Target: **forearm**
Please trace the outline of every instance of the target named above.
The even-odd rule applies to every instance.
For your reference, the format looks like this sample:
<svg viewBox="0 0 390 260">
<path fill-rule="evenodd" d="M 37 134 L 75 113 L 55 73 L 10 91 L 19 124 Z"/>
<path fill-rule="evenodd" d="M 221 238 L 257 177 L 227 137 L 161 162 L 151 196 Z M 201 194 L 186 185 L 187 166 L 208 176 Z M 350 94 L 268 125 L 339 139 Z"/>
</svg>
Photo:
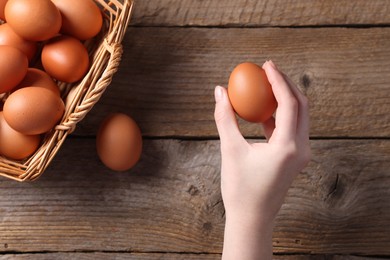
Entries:
<svg viewBox="0 0 390 260">
<path fill-rule="evenodd" d="M 272 235 L 274 223 L 263 223 L 259 217 L 260 216 L 252 216 L 248 214 L 242 214 L 238 216 L 229 216 L 228 214 L 226 218 L 225 229 L 223 251 L 222 260 L 228 260 L 232 259 L 249 260 L 259 259 L 263 260 L 272 259 Z"/>
</svg>

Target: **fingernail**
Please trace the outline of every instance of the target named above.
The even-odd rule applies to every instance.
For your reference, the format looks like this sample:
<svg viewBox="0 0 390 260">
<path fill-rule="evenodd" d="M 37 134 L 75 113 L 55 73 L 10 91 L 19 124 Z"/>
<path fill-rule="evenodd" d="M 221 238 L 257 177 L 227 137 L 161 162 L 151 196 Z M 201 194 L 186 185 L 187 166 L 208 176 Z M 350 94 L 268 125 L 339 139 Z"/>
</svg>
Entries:
<svg viewBox="0 0 390 260">
<path fill-rule="evenodd" d="M 274 64 L 272 60 L 269 60 L 268 62 L 271 66 L 273 69 L 277 70 L 277 68 L 275 64 Z"/>
<path fill-rule="evenodd" d="M 215 96 L 215 101 L 218 102 L 221 100 L 222 100 L 223 96 L 223 91 L 221 86 L 216 86 L 214 94 Z"/>
</svg>

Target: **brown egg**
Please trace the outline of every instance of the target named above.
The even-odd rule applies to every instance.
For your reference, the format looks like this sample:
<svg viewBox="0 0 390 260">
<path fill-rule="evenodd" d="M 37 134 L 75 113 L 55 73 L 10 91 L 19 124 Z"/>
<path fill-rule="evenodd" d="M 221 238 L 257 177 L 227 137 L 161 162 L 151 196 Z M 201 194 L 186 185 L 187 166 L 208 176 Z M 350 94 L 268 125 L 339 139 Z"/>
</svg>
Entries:
<svg viewBox="0 0 390 260">
<path fill-rule="evenodd" d="M 78 39 L 68 36 L 62 35 L 64 36 L 57 36 L 46 43 L 42 50 L 41 58 L 42 64 L 46 72 L 54 78 L 60 81 L 71 83 L 81 80 L 86 73 L 89 67 L 89 58 L 87 50 L 84 46 Z"/>
<path fill-rule="evenodd" d="M 57 85 L 54 81 L 46 72 L 36 68 L 28 68 L 27 71 L 26 75 L 22 81 L 15 87 L 14 91 L 21 88 L 33 86 L 46 88 L 51 90 L 60 97 L 60 91 Z"/>
<path fill-rule="evenodd" d="M 5 19 L 4 11 L 5 7 L 6 4 L 8 0 L 0 0 L 0 19 L 4 21 Z"/>
<path fill-rule="evenodd" d="M 26 74 L 28 66 L 28 61 L 27 56 L 18 49 L 14 47 L 10 46 L 5 46 L 0 46 L 0 93 L 3 93 L 9 91 L 15 87 L 20 83 Z"/>
<path fill-rule="evenodd" d="M 5 24 L 0 25 L 0 45 L 9 45 L 17 48 L 24 53 L 27 57 L 29 61 L 31 61 L 35 54 L 37 50 L 37 46 L 36 42 L 30 41 L 24 39 L 14 32 L 12 28 L 8 25 L 10 24 L 5 23 Z"/>
<path fill-rule="evenodd" d="M 59 10 L 62 16 L 62 25 L 61 32 L 65 34 L 70 35 L 77 38 L 81 40 L 86 40 L 91 38 L 95 36 L 100 32 L 102 25 L 103 20 L 102 15 L 100 9 L 93 0 L 52 0 Z"/>
<path fill-rule="evenodd" d="M 53 37 L 59 33 L 62 22 L 61 14 L 57 8 L 52 2 L 51 0 L 8 0 L 8 1 L 5 7 L 5 18 L 7 22 L 16 33 L 27 40 L 34 41 L 44 41 Z"/>
<path fill-rule="evenodd" d="M 255 64 L 247 62 L 238 65 L 232 72 L 229 79 L 228 91 L 228 95 L 235 112 L 242 118 L 250 122 L 264 122 L 272 116 L 276 109 L 277 103 L 272 91 L 272 88 L 263 69 Z"/>
<path fill-rule="evenodd" d="M 17 131 L 26 135 L 33 135 L 45 133 L 52 129 L 58 122 L 61 118 L 64 112 L 64 103 L 60 97 L 51 90 L 45 88 L 32 86 L 33 87 L 28 87 L 22 88 L 14 92 L 6 99 L 3 110 L 4 116 L 5 119 L 10 126 Z"/>
<path fill-rule="evenodd" d="M 125 114 L 117 113 L 107 117 L 102 123 L 99 129 L 96 142 L 98 155 L 102 162 L 109 168 L 116 171 L 124 171 L 130 169 L 137 163 L 140 158 L 142 150 L 142 138 L 140 130 L 138 126 L 134 120 Z"/>
<path fill-rule="evenodd" d="M 36 151 L 40 144 L 40 135 L 24 135 L 16 131 L 8 125 L 6 121 L 3 116 L 3 112 L 0 112 L 0 154 L 8 158 L 16 160 L 21 160 L 31 155 Z"/>
</svg>

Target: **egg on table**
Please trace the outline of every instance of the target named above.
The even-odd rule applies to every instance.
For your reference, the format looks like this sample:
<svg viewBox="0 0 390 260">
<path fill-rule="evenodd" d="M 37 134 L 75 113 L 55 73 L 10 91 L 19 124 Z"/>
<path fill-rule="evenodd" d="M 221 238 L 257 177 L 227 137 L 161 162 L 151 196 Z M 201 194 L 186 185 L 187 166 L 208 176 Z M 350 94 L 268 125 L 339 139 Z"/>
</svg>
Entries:
<svg viewBox="0 0 390 260">
<path fill-rule="evenodd" d="M 100 127 L 97 136 L 96 143 L 97 153 L 102 162 L 109 168 L 115 171 L 124 171 L 130 169 L 137 163 L 140 158 L 142 150 L 142 138 L 140 129 L 134 120 L 125 114 L 121 113 L 115 113 L 105 118 Z"/>
<path fill-rule="evenodd" d="M 228 86 L 228 95 L 233 108 L 240 117 L 249 122 L 255 122 L 257 123 L 264 122 L 270 118 L 274 113 L 277 107 L 277 103 L 273 93 L 272 88 L 263 69 L 254 63 L 244 62 L 235 67 L 230 76 Z"/>
</svg>

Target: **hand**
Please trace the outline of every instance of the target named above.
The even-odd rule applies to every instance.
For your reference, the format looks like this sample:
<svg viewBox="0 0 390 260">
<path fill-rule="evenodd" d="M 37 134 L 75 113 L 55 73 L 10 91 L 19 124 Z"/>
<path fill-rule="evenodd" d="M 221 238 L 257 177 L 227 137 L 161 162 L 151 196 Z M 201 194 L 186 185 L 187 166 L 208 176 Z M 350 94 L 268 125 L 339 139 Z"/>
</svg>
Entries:
<svg viewBox="0 0 390 260">
<path fill-rule="evenodd" d="M 286 193 L 295 177 L 307 164 L 311 157 L 309 138 L 309 116 L 307 99 L 291 81 L 282 73 L 276 67 L 272 62 L 268 61 L 263 66 L 278 104 L 276 116 L 263 123 L 263 128 L 268 142 L 248 143 L 240 133 L 234 111 L 229 100 L 226 89 L 216 86 L 215 93 L 216 106 L 214 115 L 220 137 L 222 158 L 221 175 L 221 190 L 226 212 L 226 220 L 223 259 L 272 259 L 272 235 L 274 220 L 284 200 Z"/>
</svg>

